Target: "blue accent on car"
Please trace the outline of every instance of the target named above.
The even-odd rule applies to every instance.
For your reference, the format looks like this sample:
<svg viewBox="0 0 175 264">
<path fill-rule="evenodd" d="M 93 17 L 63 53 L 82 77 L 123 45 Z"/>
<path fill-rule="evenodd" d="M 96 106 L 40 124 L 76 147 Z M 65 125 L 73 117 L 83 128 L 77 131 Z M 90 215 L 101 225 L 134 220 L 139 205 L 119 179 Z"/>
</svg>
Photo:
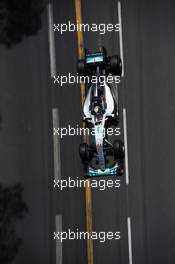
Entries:
<svg viewBox="0 0 175 264">
<path fill-rule="evenodd" d="M 100 170 L 94 170 L 91 168 L 90 167 L 87 173 L 87 176 L 90 177 L 102 176 L 113 175 L 117 175 L 118 173 L 118 167 L 112 167 L 114 168 L 109 168 L 104 171 Z"/>
<path fill-rule="evenodd" d="M 103 62 L 104 60 L 104 58 L 103 53 L 99 53 L 97 54 L 87 55 L 86 59 L 86 63 L 90 63 Z"/>
</svg>

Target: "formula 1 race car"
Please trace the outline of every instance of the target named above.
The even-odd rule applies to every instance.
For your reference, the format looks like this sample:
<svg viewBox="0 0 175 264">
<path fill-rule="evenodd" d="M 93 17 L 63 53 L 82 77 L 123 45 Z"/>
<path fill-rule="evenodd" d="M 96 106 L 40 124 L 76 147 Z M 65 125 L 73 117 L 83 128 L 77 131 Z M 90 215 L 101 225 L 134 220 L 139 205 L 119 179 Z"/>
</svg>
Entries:
<svg viewBox="0 0 175 264">
<path fill-rule="evenodd" d="M 84 165 L 86 176 L 90 177 L 108 175 L 122 175 L 124 172 L 123 159 L 124 161 L 124 145 L 122 141 L 116 138 L 113 143 L 109 142 L 107 130 L 113 123 L 118 124 L 119 120 L 118 91 L 115 81 L 110 84 L 104 78 L 105 82 L 100 82 L 100 77 L 117 76 L 121 76 L 122 68 L 121 58 L 117 55 L 108 57 L 105 48 L 101 48 L 99 52 L 91 53 L 86 50 L 84 59 L 78 60 L 77 69 L 79 76 L 90 76 L 90 82 L 85 84 L 87 92 L 83 107 L 83 120 L 85 123 L 85 127 L 90 129 L 89 139 L 89 143 L 81 143 L 79 147 L 79 152 L 82 162 Z M 97 78 L 97 83 L 92 83 L 92 79 L 95 75 Z"/>
</svg>

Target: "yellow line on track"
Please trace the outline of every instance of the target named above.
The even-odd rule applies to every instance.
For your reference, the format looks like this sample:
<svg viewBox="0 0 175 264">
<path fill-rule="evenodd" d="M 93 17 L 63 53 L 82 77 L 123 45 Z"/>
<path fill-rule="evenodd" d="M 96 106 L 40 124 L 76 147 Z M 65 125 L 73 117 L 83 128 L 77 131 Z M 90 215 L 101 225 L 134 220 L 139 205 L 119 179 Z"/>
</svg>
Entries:
<svg viewBox="0 0 175 264">
<path fill-rule="evenodd" d="M 92 197 L 91 190 L 90 181 L 89 179 L 86 183 L 85 190 L 86 214 L 86 226 L 87 232 L 91 235 L 93 229 L 92 228 Z M 79 30 L 77 32 L 78 53 L 79 60 L 80 58 L 81 60 L 84 56 L 84 47 L 83 32 Z M 92 264 L 94 263 L 93 254 L 93 240 L 90 238 L 87 242 L 87 250 L 88 264 Z M 82 19 L 81 4 L 81 0 L 75 0 L 76 21 L 77 24 L 82 24 Z M 85 98 L 85 85 L 86 84 L 82 83 L 80 84 L 81 102 L 82 106 Z M 88 135 L 85 135 L 83 139 L 84 141 L 88 143 L 89 141 Z"/>
</svg>

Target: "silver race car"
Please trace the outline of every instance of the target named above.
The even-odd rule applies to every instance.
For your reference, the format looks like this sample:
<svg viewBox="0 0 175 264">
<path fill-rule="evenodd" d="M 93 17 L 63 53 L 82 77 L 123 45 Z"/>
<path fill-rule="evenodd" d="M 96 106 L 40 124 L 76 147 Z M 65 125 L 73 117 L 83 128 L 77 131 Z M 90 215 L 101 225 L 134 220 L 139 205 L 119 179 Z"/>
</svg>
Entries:
<svg viewBox="0 0 175 264">
<path fill-rule="evenodd" d="M 79 151 L 81 159 L 84 165 L 86 176 L 90 177 L 108 175 L 122 175 L 124 171 L 123 161 L 124 157 L 124 145 L 122 141 L 118 139 L 116 139 L 111 143 L 107 132 L 109 127 L 113 125 L 117 125 L 119 121 L 118 91 L 117 85 L 114 79 L 115 76 L 121 76 L 122 66 L 120 56 L 114 56 L 108 57 L 105 48 L 101 48 L 99 52 L 91 53 L 85 50 L 85 58 L 78 61 L 78 72 L 80 76 L 88 76 L 90 81 L 86 85 L 87 92 L 83 108 L 83 120 L 85 123 L 85 128 L 88 128 L 89 134 L 89 143 L 81 143 L 79 147 Z M 108 81 L 110 75 L 110 85 Z"/>
</svg>

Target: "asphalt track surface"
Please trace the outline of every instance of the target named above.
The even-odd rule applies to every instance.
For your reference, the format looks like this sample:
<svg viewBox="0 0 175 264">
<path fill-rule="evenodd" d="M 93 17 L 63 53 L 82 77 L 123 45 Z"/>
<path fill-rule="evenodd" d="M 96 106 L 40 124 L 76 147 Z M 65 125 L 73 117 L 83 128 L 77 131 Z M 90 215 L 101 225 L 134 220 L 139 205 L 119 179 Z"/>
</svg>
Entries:
<svg viewBox="0 0 175 264">
<path fill-rule="evenodd" d="M 130 184 L 126 188 L 125 181 L 125 175 L 121 180 L 121 188 L 117 190 L 93 190 L 92 194 L 93 214 L 93 226 L 95 231 L 121 231 L 121 241 L 108 241 L 104 243 L 94 242 L 94 264 L 117 263 L 125 264 L 129 263 L 128 244 L 127 217 L 131 217 L 133 264 L 174 264 L 175 258 L 174 246 L 175 242 L 175 236 L 174 225 L 175 221 L 174 204 L 175 197 L 174 166 L 175 147 L 174 136 L 175 105 L 174 74 L 175 63 L 174 56 L 174 30 L 175 22 L 174 17 L 175 3 L 171 1 L 121 1 L 122 9 L 124 56 L 125 75 L 120 86 L 121 127 L 122 129 L 122 108 L 126 107 L 127 115 Z M 19 233 L 23 239 L 23 244 L 15 263 L 41 263 L 45 264 L 55 263 L 55 242 L 52 236 L 55 226 L 55 214 L 62 214 L 63 230 L 85 230 L 85 198 L 83 189 L 74 190 L 68 189 L 62 192 L 52 189 L 53 173 L 52 122 L 52 107 L 58 107 L 61 127 L 81 125 L 81 115 L 80 92 L 77 85 L 54 86 L 50 83 L 47 29 L 47 17 L 45 13 L 43 30 L 36 37 L 27 39 L 10 52 L 1 47 L 1 110 L 2 114 L 1 137 L 1 144 L 2 150 L 1 161 L 2 183 L 7 184 L 12 184 L 20 181 L 24 187 L 24 197 L 29 207 L 29 214 L 19 228 Z M 62 36 L 55 34 L 56 46 L 56 58 L 57 74 L 76 73 L 77 50 L 76 35 L 72 33 L 66 33 Z M 82 168 L 78 153 L 78 146 L 81 141 L 81 137 L 65 137 L 61 142 L 61 179 L 82 177 Z M 82 2 L 83 22 L 92 23 L 117 23 L 117 1 L 84 1 Z M 65 241 L 63 245 L 63 264 L 87 263 L 86 241 Z M 75 21 L 74 1 L 55 1 L 53 2 L 54 12 L 54 23 L 64 23 L 69 20 Z M 109 54 L 119 53 L 119 44 L 118 33 L 108 33 L 99 40 L 109 50 Z M 87 33 L 85 37 L 85 46 L 93 50 L 98 48 L 99 36 L 95 33 Z"/>
<path fill-rule="evenodd" d="M 174 5 L 172 1 L 165 2 L 133 1 L 129 3 L 124 1 L 122 3 L 123 32 L 124 54 L 125 75 L 122 81 L 120 99 L 122 107 L 126 107 L 127 114 L 128 128 L 129 166 L 130 185 L 126 188 L 124 177 L 121 181 L 121 187 L 120 191 L 112 190 L 103 191 L 93 190 L 92 196 L 94 231 L 109 231 L 120 230 L 123 238 L 119 241 L 109 241 L 103 244 L 94 242 L 94 263 L 129 263 L 128 254 L 127 217 L 131 216 L 133 263 L 174 263 L 175 257 L 173 247 L 169 246 L 174 242 L 173 224 L 174 220 L 173 203 L 174 198 L 173 183 L 173 161 L 174 147 L 173 136 L 174 132 L 173 125 L 174 114 L 173 63 L 173 16 Z M 82 1 L 83 23 L 117 23 L 117 1 Z M 61 39 L 58 37 L 58 58 L 59 62 L 58 69 L 65 71 L 74 71 L 76 49 L 74 36 L 69 33 Z M 73 91 L 62 90 L 62 98 L 69 93 L 70 97 L 69 108 L 66 115 L 64 104 L 62 101 L 64 112 L 63 117 L 66 124 L 71 118 L 79 123 L 80 111 L 77 87 Z M 119 53 L 119 42 L 117 33 L 108 33 L 100 38 L 101 43 L 107 48 L 110 54 Z M 56 7 L 57 18 L 60 23 L 70 19 L 74 20 L 73 7 L 63 2 Z M 96 50 L 99 43 L 99 35 L 93 32 L 85 33 L 85 46 L 92 50 Z M 65 263 L 69 263 L 70 256 L 81 264 L 83 254 L 77 258 L 71 254 L 70 247 L 63 253 Z M 64 154 L 65 149 L 71 147 L 67 138 L 63 143 L 62 159 L 68 154 Z M 74 165 L 70 159 L 70 173 L 75 176 Z M 71 57 L 72 61 L 67 64 L 62 64 L 66 56 Z M 66 172 L 63 177 L 68 173 L 67 163 L 63 159 L 62 167 L 66 166 Z M 70 220 L 65 219 L 65 225 L 69 226 L 72 219 L 69 211 Z M 72 151 L 76 158 L 79 165 L 76 146 Z M 84 209 L 84 205 L 75 203 L 76 207 Z M 76 98 L 73 107 L 75 112 L 71 111 L 73 98 Z M 72 214 L 77 214 L 74 208 Z M 75 139 L 69 140 L 73 143 Z M 120 125 L 122 126 L 122 119 Z"/>
</svg>

